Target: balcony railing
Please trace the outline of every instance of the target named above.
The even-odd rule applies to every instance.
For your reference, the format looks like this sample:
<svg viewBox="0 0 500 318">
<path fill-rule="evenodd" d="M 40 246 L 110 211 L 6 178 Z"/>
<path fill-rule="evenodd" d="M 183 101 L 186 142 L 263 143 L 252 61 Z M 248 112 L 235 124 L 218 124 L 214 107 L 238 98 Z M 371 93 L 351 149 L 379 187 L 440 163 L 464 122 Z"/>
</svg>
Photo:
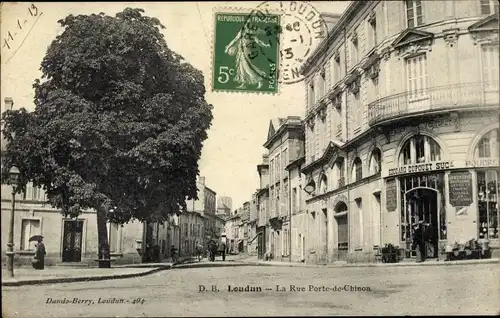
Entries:
<svg viewBox="0 0 500 318">
<path fill-rule="evenodd" d="M 480 107 L 498 105 L 499 99 L 499 89 L 498 82 L 490 83 L 480 82 L 482 83 L 464 83 L 451 85 L 439 86 L 426 89 L 411 91 L 385 97 L 369 104 L 369 125 L 375 125 L 384 121 L 388 121 L 411 114 L 459 108 L 463 108 Z"/>
</svg>

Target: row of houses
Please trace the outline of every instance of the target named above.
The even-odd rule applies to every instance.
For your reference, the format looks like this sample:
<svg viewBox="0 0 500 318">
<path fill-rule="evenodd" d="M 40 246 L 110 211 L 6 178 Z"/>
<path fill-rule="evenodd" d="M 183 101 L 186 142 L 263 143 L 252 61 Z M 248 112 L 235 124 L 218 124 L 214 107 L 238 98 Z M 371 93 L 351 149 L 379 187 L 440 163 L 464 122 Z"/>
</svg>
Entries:
<svg viewBox="0 0 500 318">
<path fill-rule="evenodd" d="M 416 255 L 412 247 L 412 227 L 420 222 L 430 223 L 434 233 L 432 244 L 438 252 L 430 257 L 438 257 L 446 246 L 474 239 L 488 240 L 494 256 L 500 252 L 499 225 L 500 148 L 499 139 L 499 82 L 498 1 L 477 0 L 438 2 L 413 0 L 409 1 L 353 1 L 323 41 L 312 54 L 302 69 L 306 78 L 304 88 L 304 117 L 290 116 L 271 121 L 264 146 L 267 150 L 257 168 L 261 186 L 255 194 L 257 248 L 259 257 L 277 260 L 319 263 L 339 261 L 360 262 L 372 261 L 386 243 L 398 247 L 403 258 L 412 258 Z M 242 241 L 254 239 L 244 233 Z"/>
<path fill-rule="evenodd" d="M 76 218 L 64 218 L 60 211 L 47 204 L 44 190 L 28 184 L 25 193 L 12 196 L 12 186 L 1 184 L 1 239 L 3 243 L 1 247 L 3 264 L 7 263 L 5 253 L 9 239 L 11 210 L 14 209 L 14 226 L 13 231 L 15 259 L 15 264 L 29 264 L 34 254 L 35 242 L 29 242 L 30 236 L 43 235 L 47 252 L 46 261 L 47 265 L 66 263 L 73 264 L 78 263 L 92 265 L 98 257 L 96 212 L 92 210 L 85 210 Z M 206 247 L 209 239 L 218 239 L 224 232 L 225 219 L 216 213 L 216 193 L 206 185 L 204 176 L 197 179 L 198 199 L 186 201 L 187 211 L 178 215 L 171 215 L 164 223 L 144 223 L 133 220 L 126 224 L 107 223 L 111 258 L 118 264 L 152 262 L 160 262 L 171 258 L 171 246 L 176 247 L 180 257 L 196 255 L 196 246 L 199 242 Z M 13 107 L 13 98 L 6 98 L 2 112 Z M 6 142 L 2 135 L 1 151 L 3 155 Z"/>
</svg>

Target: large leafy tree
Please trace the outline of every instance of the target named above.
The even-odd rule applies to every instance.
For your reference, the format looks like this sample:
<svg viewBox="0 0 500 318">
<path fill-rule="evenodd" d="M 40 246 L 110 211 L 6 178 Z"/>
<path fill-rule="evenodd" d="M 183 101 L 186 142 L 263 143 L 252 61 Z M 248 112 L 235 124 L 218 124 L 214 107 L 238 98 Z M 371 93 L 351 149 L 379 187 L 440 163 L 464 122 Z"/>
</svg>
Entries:
<svg viewBox="0 0 500 318">
<path fill-rule="evenodd" d="M 134 218 L 143 221 L 163 221 L 169 213 L 185 210 L 185 199 L 197 197 L 196 179 L 202 146 L 212 119 L 212 106 L 206 103 L 203 74 L 169 48 L 160 30 L 164 28 L 157 19 L 143 16 L 143 10 L 128 8 L 112 17 L 104 14 L 69 16 L 59 21 L 64 30 L 51 44 L 41 64 L 42 78 L 35 80 L 35 111 L 30 113 L 23 109 L 4 112 L 4 134 L 8 142 L 3 159 L 3 176 L 13 166 L 17 166 L 21 173 L 16 191 L 21 192 L 30 181 L 46 190 L 49 202 L 66 216 L 75 217 L 84 209 L 94 208 L 97 212 L 99 258 L 109 259 L 109 248 L 106 229 L 106 221 L 125 223 Z"/>
</svg>

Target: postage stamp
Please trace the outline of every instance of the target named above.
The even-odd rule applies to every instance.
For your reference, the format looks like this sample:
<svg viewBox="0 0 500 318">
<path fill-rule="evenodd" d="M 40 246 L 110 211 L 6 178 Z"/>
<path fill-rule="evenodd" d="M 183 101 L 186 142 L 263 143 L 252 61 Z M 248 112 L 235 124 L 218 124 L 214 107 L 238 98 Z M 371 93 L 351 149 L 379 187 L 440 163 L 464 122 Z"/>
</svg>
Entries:
<svg viewBox="0 0 500 318">
<path fill-rule="evenodd" d="M 261 3 L 252 11 L 247 20 L 252 22 L 255 18 L 264 19 L 274 15 L 279 14 L 280 18 L 280 24 L 279 28 L 266 30 L 268 36 L 270 36 L 270 43 L 272 47 L 276 46 L 279 51 L 278 61 L 274 60 L 278 66 L 278 84 L 293 84 L 301 81 L 305 78 L 301 73 L 301 68 L 304 62 L 310 57 L 314 50 L 321 41 L 327 37 L 328 31 L 328 27 L 321 14 L 310 2 L 306 1 L 267 1 Z M 245 23 L 243 33 L 252 32 L 250 23 Z M 269 61 L 273 61 L 273 56 L 268 56 Z M 262 51 L 263 55 L 267 51 Z"/>
<path fill-rule="evenodd" d="M 275 33 L 280 29 L 280 16 L 276 14 L 269 14 L 263 17 L 253 15 L 249 12 L 245 13 L 237 13 L 219 12 L 215 14 L 212 81 L 212 91 L 235 91 L 269 93 L 278 93 L 277 81 L 278 77 L 279 46 L 274 44 Z"/>
</svg>

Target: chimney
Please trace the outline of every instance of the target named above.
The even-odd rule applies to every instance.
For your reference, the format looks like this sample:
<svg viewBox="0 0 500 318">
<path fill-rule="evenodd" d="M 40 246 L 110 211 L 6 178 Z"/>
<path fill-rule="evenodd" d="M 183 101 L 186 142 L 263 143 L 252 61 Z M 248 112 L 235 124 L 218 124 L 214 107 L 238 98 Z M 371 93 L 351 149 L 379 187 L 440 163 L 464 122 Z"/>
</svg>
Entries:
<svg viewBox="0 0 500 318">
<path fill-rule="evenodd" d="M 201 177 L 200 175 L 199 179 L 199 183 L 202 183 L 200 184 L 205 185 L 205 177 Z"/>
<path fill-rule="evenodd" d="M 12 98 L 11 97 L 7 97 L 4 99 L 5 105 L 5 110 L 12 110 L 13 108 L 14 102 Z"/>
</svg>

